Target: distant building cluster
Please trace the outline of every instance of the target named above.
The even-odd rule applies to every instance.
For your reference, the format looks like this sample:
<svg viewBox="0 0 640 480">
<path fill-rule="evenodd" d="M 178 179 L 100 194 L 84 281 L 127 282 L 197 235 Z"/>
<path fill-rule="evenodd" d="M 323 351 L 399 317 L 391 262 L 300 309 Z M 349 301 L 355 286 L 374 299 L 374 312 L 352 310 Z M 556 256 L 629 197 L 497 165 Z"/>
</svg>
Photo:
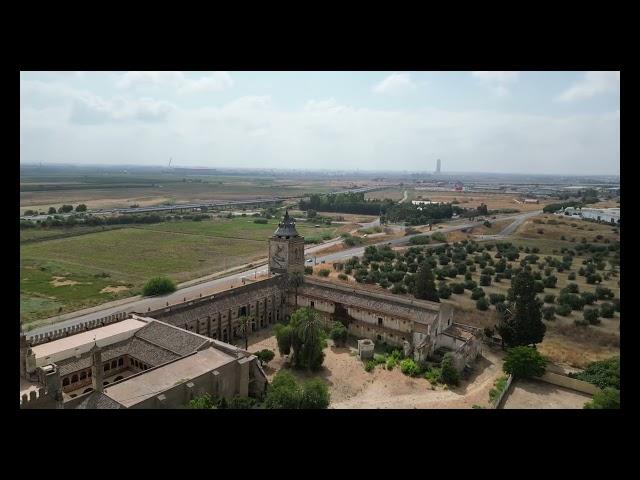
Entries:
<svg viewBox="0 0 640 480">
<path fill-rule="evenodd" d="M 587 219 L 614 224 L 620 224 L 620 208 L 604 208 L 600 209 L 594 208 L 581 208 L 567 207 L 557 213 L 558 214 Z"/>
</svg>

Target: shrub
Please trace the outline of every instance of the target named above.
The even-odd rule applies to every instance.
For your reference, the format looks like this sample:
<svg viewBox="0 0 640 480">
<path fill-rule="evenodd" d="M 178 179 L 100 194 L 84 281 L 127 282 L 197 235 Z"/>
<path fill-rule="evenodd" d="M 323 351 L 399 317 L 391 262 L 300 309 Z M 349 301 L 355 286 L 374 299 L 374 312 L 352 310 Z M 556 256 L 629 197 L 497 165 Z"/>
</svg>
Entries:
<svg viewBox="0 0 640 480">
<path fill-rule="evenodd" d="M 308 275 L 312 275 L 313 273 L 313 268 L 310 266 L 305 266 L 304 269 L 304 273 Z"/>
<path fill-rule="evenodd" d="M 545 320 L 555 320 L 555 312 L 556 310 L 554 306 L 547 306 L 542 308 L 542 315 Z"/>
<path fill-rule="evenodd" d="M 541 376 L 545 373 L 547 361 L 534 347 L 526 346 L 518 346 L 508 350 L 504 360 L 503 369 L 506 373 L 513 375 L 516 378 L 524 378 L 537 377 Z"/>
<path fill-rule="evenodd" d="M 348 280 L 348 276 L 346 274 L 342 273 L 338 274 L 338 279 L 345 281 Z"/>
<path fill-rule="evenodd" d="M 572 310 L 570 306 L 566 304 L 560 304 L 556 306 L 555 313 L 562 316 L 566 316 L 570 315 Z"/>
<path fill-rule="evenodd" d="M 593 399 L 589 402 L 585 403 L 584 409 L 620 409 L 620 391 L 616 389 L 612 388 L 606 388 L 601 391 L 594 394 Z"/>
<path fill-rule="evenodd" d="M 413 360 L 409 358 L 404 358 L 400 363 L 400 369 L 403 374 L 410 376 L 417 376 L 420 372 L 420 368 Z"/>
<path fill-rule="evenodd" d="M 535 280 L 533 285 L 535 294 L 536 293 L 540 293 L 544 292 L 544 287 L 545 289 L 543 282 L 539 280 Z"/>
<path fill-rule="evenodd" d="M 600 322 L 598 309 L 594 308 L 590 308 L 592 309 L 585 309 L 583 312 L 583 318 L 585 322 L 587 322 L 592 325 L 599 324 Z"/>
<path fill-rule="evenodd" d="M 443 299 L 447 299 L 451 297 L 452 292 L 451 288 L 447 285 L 443 283 L 439 286 L 438 291 L 438 296 Z"/>
<path fill-rule="evenodd" d="M 597 386 L 602 389 L 609 387 L 619 389 L 620 387 L 620 357 L 613 357 L 608 359 L 592 362 L 588 364 L 584 371 L 569 374 L 570 377 L 589 382 Z"/>
<path fill-rule="evenodd" d="M 485 293 L 483 289 L 479 287 L 477 287 L 472 290 L 471 299 L 473 300 L 477 300 L 480 298 L 485 296 Z"/>
<path fill-rule="evenodd" d="M 374 370 L 377 364 L 374 360 L 370 360 L 366 362 L 365 361 L 364 368 L 366 372 L 370 372 Z"/>
<path fill-rule="evenodd" d="M 489 303 L 485 297 L 480 297 L 476 302 L 476 308 L 481 311 L 486 311 L 489 307 Z"/>
<path fill-rule="evenodd" d="M 544 296 L 544 303 L 548 303 L 553 304 L 555 301 L 556 296 L 552 294 L 548 294 Z"/>
<path fill-rule="evenodd" d="M 273 358 L 274 358 L 275 354 L 272 350 L 267 349 L 263 349 L 255 353 L 256 356 L 262 365 L 269 363 Z"/>
<path fill-rule="evenodd" d="M 452 283 L 451 286 L 452 292 L 456 294 L 463 294 L 464 292 L 464 284 L 460 283 Z"/>
<path fill-rule="evenodd" d="M 267 224 L 268 222 L 268 220 L 264 218 L 256 218 L 258 219 L 254 219 L 253 223 L 258 224 Z"/>
<path fill-rule="evenodd" d="M 491 275 L 482 274 L 481 276 L 480 274 L 480 285 L 483 286 L 490 286 L 491 284 Z"/>
<path fill-rule="evenodd" d="M 174 281 L 166 277 L 159 276 L 152 278 L 144 285 L 143 290 L 143 296 L 150 296 L 161 295 L 174 292 L 176 291 L 177 287 Z"/>
<path fill-rule="evenodd" d="M 389 370 L 393 370 L 393 369 L 397 364 L 398 363 L 397 359 L 393 357 L 389 357 L 387 360 L 386 365 L 386 369 Z"/>
<path fill-rule="evenodd" d="M 331 270 L 327 269 L 321 269 L 318 271 L 318 275 L 324 277 L 328 277 L 331 272 Z"/>
<path fill-rule="evenodd" d="M 303 383 L 301 399 L 299 409 L 325 409 L 329 406 L 330 400 L 330 395 L 326 383 L 318 378 L 314 378 Z"/>
<path fill-rule="evenodd" d="M 585 305 L 591 305 L 596 301 L 596 297 L 593 293 L 589 292 L 582 292 L 580 295 Z"/>
</svg>

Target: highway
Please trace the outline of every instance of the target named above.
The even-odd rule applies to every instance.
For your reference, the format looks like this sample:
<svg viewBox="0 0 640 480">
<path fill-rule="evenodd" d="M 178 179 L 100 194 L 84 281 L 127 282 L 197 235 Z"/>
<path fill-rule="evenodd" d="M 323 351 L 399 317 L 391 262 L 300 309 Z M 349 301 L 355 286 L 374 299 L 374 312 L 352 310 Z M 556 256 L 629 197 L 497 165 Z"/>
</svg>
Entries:
<svg viewBox="0 0 640 480">
<path fill-rule="evenodd" d="M 132 297 L 130 301 L 122 301 L 117 305 L 99 309 L 89 309 L 77 312 L 78 316 L 56 323 L 39 327 L 27 332 L 27 336 L 41 334 L 122 312 L 137 312 L 142 314 L 149 310 L 155 310 L 170 305 L 181 303 L 185 300 L 191 300 L 243 284 L 243 278 L 248 279 L 267 274 L 268 270 L 267 265 L 262 265 L 223 277 L 207 281 L 183 288 L 171 294 L 158 297 L 145 298 L 141 297 Z M 408 244 L 411 237 L 418 235 L 427 235 L 437 232 L 445 233 L 481 225 L 483 222 L 464 222 L 457 224 L 451 224 L 429 232 L 410 235 L 380 242 L 374 245 L 380 246 L 387 245 L 394 247 Z M 362 255 L 365 247 L 361 246 L 322 255 L 314 256 L 316 263 L 341 260 Z M 516 225 L 510 232 L 514 231 L 517 226 L 530 217 L 542 212 L 536 211 L 521 214 L 498 217 L 497 220 L 513 219 L 515 221 L 509 226 Z M 327 243 L 308 248 L 305 252 L 306 256 L 317 251 L 339 243 L 341 239 L 335 239 Z"/>
</svg>

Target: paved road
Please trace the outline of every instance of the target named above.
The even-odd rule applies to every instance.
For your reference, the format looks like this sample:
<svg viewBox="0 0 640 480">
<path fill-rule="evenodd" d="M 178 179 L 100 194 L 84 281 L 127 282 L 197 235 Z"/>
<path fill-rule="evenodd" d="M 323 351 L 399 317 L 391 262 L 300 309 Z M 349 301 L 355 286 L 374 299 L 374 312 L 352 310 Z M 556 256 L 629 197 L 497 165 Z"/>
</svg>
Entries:
<svg viewBox="0 0 640 480">
<path fill-rule="evenodd" d="M 183 302 L 185 298 L 194 299 L 214 293 L 221 290 L 242 285 L 242 278 L 251 278 L 266 274 L 268 270 L 267 265 L 262 265 L 224 277 L 208 281 L 180 289 L 172 294 L 150 298 L 137 298 L 128 303 L 83 314 L 81 313 L 77 316 L 61 322 L 40 327 L 29 331 L 27 335 L 45 334 L 54 330 L 67 327 L 124 311 L 144 313 L 149 309 L 153 310 L 161 308 L 167 304 L 171 305 Z M 481 225 L 483 222 L 465 222 L 446 226 L 431 232 L 406 236 L 374 244 L 380 246 L 384 245 L 399 246 L 409 243 L 410 238 L 416 235 L 426 235 L 437 231 L 445 233 Z M 324 261 L 334 261 L 362 255 L 365 247 L 356 247 L 349 249 L 314 257 L 317 263 Z M 499 219 L 515 219 L 514 224 L 541 212 L 530 212 L 530 213 L 499 217 Z M 324 244 L 305 249 L 305 255 L 338 243 L 342 240 L 335 239 Z"/>
</svg>

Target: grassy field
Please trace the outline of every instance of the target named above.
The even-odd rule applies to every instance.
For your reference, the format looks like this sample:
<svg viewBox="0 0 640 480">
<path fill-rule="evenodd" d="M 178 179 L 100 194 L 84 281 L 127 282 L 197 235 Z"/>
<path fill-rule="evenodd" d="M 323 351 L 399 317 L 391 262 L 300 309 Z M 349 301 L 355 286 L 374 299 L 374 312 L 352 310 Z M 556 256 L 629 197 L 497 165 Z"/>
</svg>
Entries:
<svg viewBox="0 0 640 480">
<path fill-rule="evenodd" d="M 137 294 L 148 278 L 157 275 L 166 275 L 178 282 L 182 282 L 251 262 L 267 256 L 267 240 L 277 227 L 277 219 L 270 220 L 268 224 L 255 224 L 252 217 L 239 217 L 232 219 L 218 219 L 200 222 L 182 221 L 117 229 L 25 244 L 21 245 L 21 320 L 27 322 Z M 322 228 L 299 224 L 298 231 L 306 237 L 315 236 L 319 239 L 337 236 L 339 228 L 334 226 Z"/>
</svg>

